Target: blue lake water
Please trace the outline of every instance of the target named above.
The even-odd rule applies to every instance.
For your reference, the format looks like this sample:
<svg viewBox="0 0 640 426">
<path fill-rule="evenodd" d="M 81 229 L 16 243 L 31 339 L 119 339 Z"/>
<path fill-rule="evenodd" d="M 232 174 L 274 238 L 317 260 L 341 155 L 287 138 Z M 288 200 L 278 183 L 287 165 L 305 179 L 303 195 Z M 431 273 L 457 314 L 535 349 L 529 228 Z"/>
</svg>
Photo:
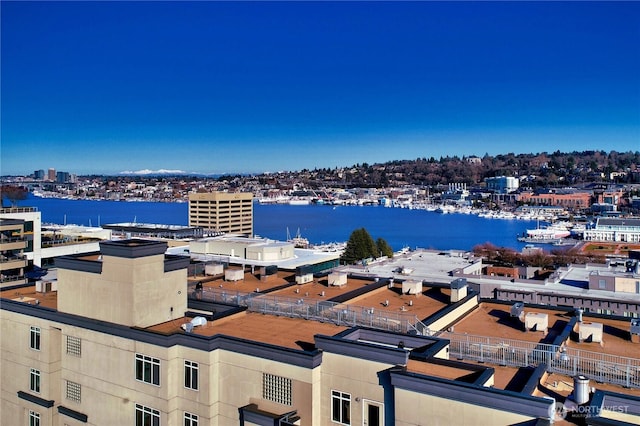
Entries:
<svg viewBox="0 0 640 426">
<path fill-rule="evenodd" d="M 292 237 L 298 232 L 314 244 L 346 241 L 353 230 L 364 227 L 374 239 L 384 238 L 395 251 L 407 246 L 411 248 L 456 249 L 468 250 L 479 244 L 490 242 L 497 246 L 520 250 L 525 244 L 517 241 L 518 236 L 537 225 L 533 221 L 489 219 L 467 214 L 442 214 L 428 211 L 374 206 L 338 206 L 314 205 L 293 206 L 285 205 L 262 205 L 254 203 L 254 233 L 260 236 L 280 240 L 287 239 L 287 229 Z M 37 207 L 41 213 L 43 223 L 90 225 L 95 226 L 112 223 L 129 222 L 184 225 L 188 225 L 188 203 L 178 203 L 97 201 L 29 197 L 25 200 L 19 201 L 18 206 Z"/>
</svg>

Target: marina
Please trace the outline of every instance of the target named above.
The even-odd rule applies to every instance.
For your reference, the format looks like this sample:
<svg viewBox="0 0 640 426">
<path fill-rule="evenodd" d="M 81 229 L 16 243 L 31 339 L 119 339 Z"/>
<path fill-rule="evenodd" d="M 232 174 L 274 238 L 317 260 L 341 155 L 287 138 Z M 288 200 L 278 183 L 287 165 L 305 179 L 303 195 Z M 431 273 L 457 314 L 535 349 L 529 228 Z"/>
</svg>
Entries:
<svg viewBox="0 0 640 426">
<path fill-rule="evenodd" d="M 419 247 L 442 250 L 471 250 L 474 246 L 488 242 L 498 246 L 520 250 L 527 244 L 516 239 L 529 229 L 534 228 L 536 222 L 532 220 L 505 220 L 473 214 L 442 214 L 425 209 L 387 208 L 380 206 L 353 206 L 262 204 L 255 202 L 254 207 L 254 235 L 283 241 L 287 240 L 287 231 L 298 233 L 311 244 L 336 247 L 348 240 L 354 229 L 365 228 L 374 239 L 384 238 L 394 250 Z M 87 225 L 108 224 L 133 222 L 172 225 L 188 225 L 188 203 L 131 202 L 76 200 L 53 198 L 40 198 L 30 195 L 27 199 L 19 202 L 19 206 L 36 208 L 42 213 L 42 223 Z"/>
</svg>

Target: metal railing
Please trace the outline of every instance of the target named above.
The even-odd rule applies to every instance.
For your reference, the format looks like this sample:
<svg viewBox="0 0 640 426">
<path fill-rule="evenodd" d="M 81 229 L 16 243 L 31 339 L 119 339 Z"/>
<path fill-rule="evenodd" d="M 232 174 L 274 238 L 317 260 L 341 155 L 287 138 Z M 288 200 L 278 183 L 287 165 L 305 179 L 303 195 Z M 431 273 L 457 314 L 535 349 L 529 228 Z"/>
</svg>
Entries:
<svg viewBox="0 0 640 426">
<path fill-rule="evenodd" d="M 449 355 L 456 358 L 509 366 L 519 367 L 536 366 L 542 364 L 547 364 L 547 371 L 571 376 L 582 375 L 601 383 L 610 383 L 632 388 L 640 388 L 640 359 L 583 350 L 569 347 L 508 339 L 443 332 L 438 337 L 450 340 Z"/>
<path fill-rule="evenodd" d="M 221 289 L 203 289 L 201 299 L 207 301 L 245 306 L 252 312 L 312 320 L 323 322 L 330 322 L 338 325 L 351 327 L 360 326 L 403 333 L 414 332 L 418 334 L 428 335 L 428 329 L 415 315 L 401 312 L 393 312 L 372 308 L 320 300 L 309 300 L 302 298 L 295 298 L 256 293 L 246 293 Z"/>
</svg>

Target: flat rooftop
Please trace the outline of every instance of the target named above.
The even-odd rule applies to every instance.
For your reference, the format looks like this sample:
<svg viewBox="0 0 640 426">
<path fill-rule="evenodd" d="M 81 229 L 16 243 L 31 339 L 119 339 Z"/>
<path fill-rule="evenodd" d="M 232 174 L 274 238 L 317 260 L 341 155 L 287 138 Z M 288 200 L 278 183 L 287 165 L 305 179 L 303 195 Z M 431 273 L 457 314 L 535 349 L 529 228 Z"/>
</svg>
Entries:
<svg viewBox="0 0 640 426">
<path fill-rule="evenodd" d="M 630 319 L 625 321 L 607 318 L 597 318 L 584 316 L 583 319 L 585 323 L 598 323 L 603 324 L 603 330 L 602 343 L 584 341 L 579 343 L 577 328 L 575 332 L 571 333 L 571 337 L 566 344 L 572 348 L 589 351 L 634 358 L 638 358 L 640 354 L 640 343 L 633 343 L 630 339 Z"/>
<path fill-rule="evenodd" d="M 572 312 L 525 307 L 524 313 L 534 312 L 548 315 L 548 333 L 544 335 L 543 331 L 525 331 L 523 323 L 517 318 L 511 317 L 511 305 L 487 302 L 483 302 L 472 312 L 464 317 L 454 324 L 454 332 L 475 335 L 542 343 L 551 343 L 556 336 L 562 332 L 573 316 Z"/>
<path fill-rule="evenodd" d="M 533 396 L 551 396 L 553 397 L 560 396 L 565 398 L 569 396 L 573 390 L 573 378 L 569 376 L 556 373 L 549 373 L 546 378 L 542 380 Z M 640 388 L 628 388 L 614 384 L 604 383 L 600 383 L 594 380 L 590 380 L 589 386 L 601 390 L 620 393 L 640 397 Z"/>
<path fill-rule="evenodd" d="M 458 251 L 434 251 L 421 249 L 402 254 L 395 254 L 392 259 L 371 263 L 365 266 L 357 265 L 341 266 L 339 270 L 357 274 L 362 274 L 374 277 L 394 278 L 402 280 L 409 279 L 440 283 L 450 283 L 454 278 L 450 273 L 455 270 L 468 266 L 474 262 L 473 257 L 470 253 Z M 409 271 L 411 272 L 402 274 L 401 270 Z"/>
<path fill-rule="evenodd" d="M 192 334 L 207 336 L 212 336 L 220 334 L 268 344 L 300 350 L 311 350 L 315 348 L 314 336 L 317 334 L 334 335 L 348 329 L 347 327 L 338 326 L 328 323 L 322 323 L 313 321 L 247 312 L 242 312 L 212 321 L 208 321 L 205 325 L 194 327 Z M 168 334 L 179 333 L 186 333 L 180 326 L 191 321 L 190 317 L 184 317 L 147 328 L 147 330 Z"/>
</svg>

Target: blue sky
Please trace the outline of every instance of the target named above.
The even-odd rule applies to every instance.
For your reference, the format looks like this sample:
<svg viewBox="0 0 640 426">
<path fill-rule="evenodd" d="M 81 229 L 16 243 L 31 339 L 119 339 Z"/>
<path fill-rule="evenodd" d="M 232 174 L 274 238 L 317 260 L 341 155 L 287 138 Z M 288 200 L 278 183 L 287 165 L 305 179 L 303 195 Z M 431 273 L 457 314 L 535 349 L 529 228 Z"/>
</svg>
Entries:
<svg viewBox="0 0 640 426">
<path fill-rule="evenodd" d="M 201 173 L 244 173 L 336 167 L 426 157 L 565 151 L 596 149 L 624 151 L 640 149 L 640 2 L 257 2 L 1 2 L 1 174 L 29 174 L 38 169 L 52 168 L 78 174 L 167 169 Z"/>
</svg>

